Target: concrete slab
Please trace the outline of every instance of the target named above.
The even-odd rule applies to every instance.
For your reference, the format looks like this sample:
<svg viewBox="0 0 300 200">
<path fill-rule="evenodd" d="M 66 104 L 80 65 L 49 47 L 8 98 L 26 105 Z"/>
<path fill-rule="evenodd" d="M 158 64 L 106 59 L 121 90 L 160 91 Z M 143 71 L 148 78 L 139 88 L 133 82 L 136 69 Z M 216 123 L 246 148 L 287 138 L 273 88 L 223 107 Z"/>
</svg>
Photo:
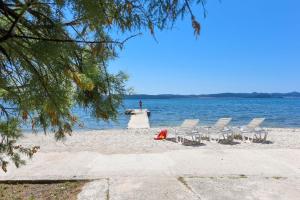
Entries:
<svg viewBox="0 0 300 200">
<path fill-rule="evenodd" d="M 198 200 L 199 198 L 184 185 L 175 178 L 170 177 L 168 178 L 157 177 L 147 178 L 135 178 L 129 177 L 127 178 L 114 178 L 110 180 L 110 200 L 129 200 L 127 199 L 134 200 L 159 200 L 157 199 L 164 200 Z"/>
<path fill-rule="evenodd" d="M 210 200 L 239 200 L 243 199 L 252 200 L 298 200 L 300 196 L 300 178 L 269 177 L 258 177 L 236 176 L 228 176 L 226 177 L 211 177 L 199 178 L 195 177 L 191 178 L 184 178 L 188 186 L 203 199 Z"/>
<path fill-rule="evenodd" d="M 109 198 L 108 179 L 100 179 L 102 180 L 98 180 L 90 182 L 84 185 L 81 192 L 78 194 L 77 199 L 80 200 L 100 200 L 98 199 L 104 200 L 109 199 Z"/>
</svg>

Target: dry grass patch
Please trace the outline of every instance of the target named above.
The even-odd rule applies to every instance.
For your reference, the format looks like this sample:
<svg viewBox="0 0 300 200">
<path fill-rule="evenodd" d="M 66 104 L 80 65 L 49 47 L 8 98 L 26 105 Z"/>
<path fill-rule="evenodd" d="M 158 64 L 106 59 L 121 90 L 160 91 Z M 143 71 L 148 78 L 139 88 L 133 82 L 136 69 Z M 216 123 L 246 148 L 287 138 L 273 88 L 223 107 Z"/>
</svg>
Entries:
<svg viewBox="0 0 300 200">
<path fill-rule="evenodd" d="M 22 199 L 30 200 L 66 200 L 64 199 L 72 200 L 77 200 L 77 195 L 81 190 L 81 189 L 86 182 L 84 181 L 71 181 L 73 182 L 66 181 L 68 182 L 54 183 L 0 183 L 0 200 L 24 200 Z"/>
</svg>

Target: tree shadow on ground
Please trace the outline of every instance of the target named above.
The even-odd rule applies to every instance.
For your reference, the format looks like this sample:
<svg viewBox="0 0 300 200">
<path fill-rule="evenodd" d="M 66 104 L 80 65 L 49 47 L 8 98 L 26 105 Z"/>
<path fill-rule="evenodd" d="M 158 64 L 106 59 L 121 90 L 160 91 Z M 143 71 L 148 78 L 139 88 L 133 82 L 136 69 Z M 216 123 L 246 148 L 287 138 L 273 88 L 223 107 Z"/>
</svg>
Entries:
<svg viewBox="0 0 300 200">
<path fill-rule="evenodd" d="M 256 139 L 258 140 L 254 140 L 253 143 L 267 144 L 273 144 L 275 143 L 269 140 L 263 141 Z"/>
<path fill-rule="evenodd" d="M 202 146 L 206 146 L 206 144 L 193 141 L 188 139 L 184 139 L 184 143 L 183 141 L 182 145 L 187 146 L 197 147 Z M 174 137 L 172 138 L 167 138 L 166 141 L 168 141 L 172 142 L 177 143 L 176 140 L 176 138 Z M 179 142 L 178 144 L 180 144 Z"/>
<path fill-rule="evenodd" d="M 269 144 L 273 144 L 275 143 L 269 140 L 264 141 L 264 140 L 257 138 L 258 139 L 254 139 L 253 142 L 254 143 Z M 233 137 L 235 138 L 233 139 L 242 140 L 242 136 L 238 135 L 237 135 Z M 252 138 L 248 137 L 245 137 L 245 141 L 247 141 L 248 139 L 248 141 Z"/>
<path fill-rule="evenodd" d="M 218 142 L 217 139 L 215 139 L 211 138 L 211 139 L 208 137 L 202 137 L 202 140 L 205 140 L 209 142 L 214 141 L 215 141 L 220 144 L 227 145 L 234 145 L 241 144 L 240 142 L 236 141 L 233 140 L 229 138 L 227 139 L 220 139 Z"/>
<path fill-rule="evenodd" d="M 237 145 L 242 143 L 235 141 L 229 141 L 225 139 L 220 139 L 218 143 L 220 144 L 227 145 Z"/>
</svg>

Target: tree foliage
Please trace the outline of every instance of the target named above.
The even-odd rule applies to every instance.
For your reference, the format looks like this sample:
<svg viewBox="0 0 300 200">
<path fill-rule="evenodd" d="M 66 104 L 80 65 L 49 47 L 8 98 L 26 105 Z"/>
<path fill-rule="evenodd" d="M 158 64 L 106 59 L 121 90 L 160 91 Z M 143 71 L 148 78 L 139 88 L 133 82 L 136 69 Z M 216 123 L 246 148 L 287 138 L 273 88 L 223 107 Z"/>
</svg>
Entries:
<svg viewBox="0 0 300 200">
<path fill-rule="evenodd" d="M 118 49 L 122 49 L 126 41 L 148 29 L 153 36 L 156 29 L 161 29 L 171 28 L 175 21 L 179 18 L 189 15 L 196 35 L 200 33 L 200 25 L 196 20 L 191 9 L 191 5 L 196 4 L 204 7 L 204 0 L 193 1 L 189 0 L 5 0 L 0 0 L 0 136 L 0 164 L 5 172 L 7 163 L 11 160 L 17 167 L 25 162 L 21 159 L 20 154 L 25 154 L 30 157 L 37 151 L 38 147 L 27 148 L 16 144 L 16 140 L 22 135 L 20 129 L 22 123 L 30 124 L 33 130 L 43 128 L 45 132 L 50 128 L 54 131 L 57 139 L 63 138 L 67 134 L 71 134 L 73 125 L 78 121 L 71 111 L 72 106 L 76 105 L 91 109 L 93 117 L 104 120 L 115 119 L 117 115 L 117 108 L 122 103 L 122 98 L 126 91 L 125 86 L 127 76 L 121 72 L 114 74 L 108 73 L 107 69 L 108 61 L 116 57 Z M 122 39 L 118 39 L 121 35 Z"/>
</svg>

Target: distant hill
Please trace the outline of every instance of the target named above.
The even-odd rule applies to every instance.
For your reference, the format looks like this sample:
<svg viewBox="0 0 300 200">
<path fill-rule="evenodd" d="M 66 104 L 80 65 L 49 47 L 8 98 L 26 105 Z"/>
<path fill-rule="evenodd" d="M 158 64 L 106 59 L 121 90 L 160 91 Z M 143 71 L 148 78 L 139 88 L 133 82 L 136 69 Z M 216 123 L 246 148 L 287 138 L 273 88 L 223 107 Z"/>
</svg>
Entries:
<svg viewBox="0 0 300 200">
<path fill-rule="evenodd" d="M 252 93 L 226 93 L 212 94 L 192 95 L 184 95 L 168 94 L 150 95 L 146 94 L 142 94 L 126 95 L 125 98 L 128 99 L 165 99 L 184 98 L 300 98 L 300 94 L 299 92 L 281 93 L 258 93 L 254 92 Z"/>
</svg>

